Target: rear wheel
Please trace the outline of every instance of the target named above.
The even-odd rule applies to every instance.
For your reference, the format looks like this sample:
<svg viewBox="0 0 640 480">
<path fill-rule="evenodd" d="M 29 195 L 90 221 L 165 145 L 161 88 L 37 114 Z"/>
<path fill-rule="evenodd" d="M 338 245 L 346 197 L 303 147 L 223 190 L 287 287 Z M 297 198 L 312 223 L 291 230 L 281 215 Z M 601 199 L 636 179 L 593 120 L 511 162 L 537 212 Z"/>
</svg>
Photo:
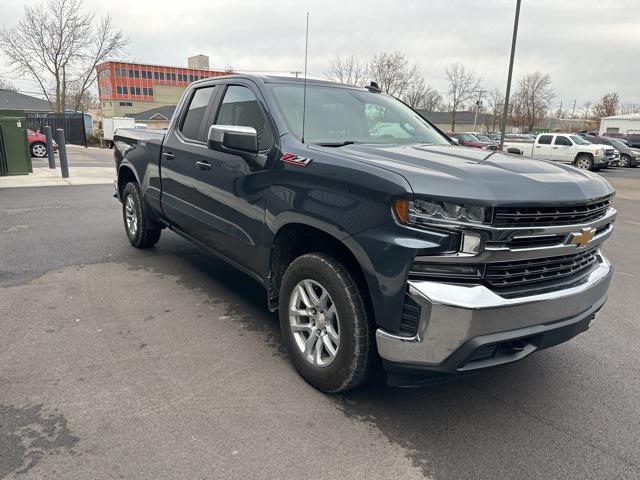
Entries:
<svg viewBox="0 0 640 480">
<path fill-rule="evenodd" d="M 47 152 L 46 145 L 42 143 L 33 143 L 30 148 L 31 154 L 32 157 L 41 158 L 47 157 Z"/>
<path fill-rule="evenodd" d="M 130 242 L 135 248 L 147 248 L 156 244 L 160 237 L 161 231 L 161 227 L 149 219 L 146 213 L 140 189 L 137 183 L 133 182 L 128 182 L 123 191 L 123 217 L 125 229 Z"/>
<path fill-rule="evenodd" d="M 593 170 L 594 166 L 594 163 L 592 158 L 588 155 L 579 155 L 575 161 L 575 164 L 578 168 L 582 169 Z"/>
<path fill-rule="evenodd" d="M 376 357 L 372 320 L 362 291 L 346 268 L 334 258 L 321 253 L 310 253 L 302 256 L 293 261 L 287 269 L 281 284 L 279 314 L 282 333 L 294 366 L 301 376 L 318 390 L 328 393 L 342 392 L 363 384 L 370 377 Z"/>
</svg>

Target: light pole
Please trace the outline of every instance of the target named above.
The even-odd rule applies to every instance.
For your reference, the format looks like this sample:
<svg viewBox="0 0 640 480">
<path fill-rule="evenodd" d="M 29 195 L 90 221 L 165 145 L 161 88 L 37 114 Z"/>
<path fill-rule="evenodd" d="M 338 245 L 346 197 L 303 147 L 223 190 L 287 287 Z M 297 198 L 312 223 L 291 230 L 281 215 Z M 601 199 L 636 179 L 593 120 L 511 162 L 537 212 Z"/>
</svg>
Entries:
<svg viewBox="0 0 640 480">
<path fill-rule="evenodd" d="M 503 146 L 506 127 L 507 116 L 509 108 L 509 104 L 513 67 L 518 28 L 521 0 L 516 0 L 516 10 L 515 14 L 513 32 L 511 50 L 509 67 L 505 98 L 504 107 L 501 124 L 501 135 L 499 149 L 502 150 Z"/>
</svg>

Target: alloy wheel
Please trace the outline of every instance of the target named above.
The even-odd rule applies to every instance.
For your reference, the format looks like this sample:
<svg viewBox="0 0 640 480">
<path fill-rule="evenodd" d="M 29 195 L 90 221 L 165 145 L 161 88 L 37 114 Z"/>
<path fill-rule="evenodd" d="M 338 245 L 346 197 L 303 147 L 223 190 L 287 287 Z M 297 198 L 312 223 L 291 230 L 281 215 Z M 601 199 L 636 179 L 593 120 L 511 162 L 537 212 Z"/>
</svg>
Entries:
<svg viewBox="0 0 640 480">
<path fill-rule="evenodd" d="M 132 237 L 136 235 L 138 228 L 138 220 L 135 202 L 132 195 L 127 195 L 125 202 L 125 218 L 127 226 L 129 233 Z"/>
<path fill-rule="evenodd" d="M 585 158 L 579 158 L 577 162 L 577 167 L 581 169 L 589 169 L 590 167 L 590 163 L 589 159 Z"/>
<path fill-rule="evenodd" d="M 340 328 L 338 314 L 334 302 L 326 289 L 318 282 L 310 279 L 306 279 L 299 282 L 295 287 L 291 295 L 289 305 L 289 322 L 295 343 L 308 362 L 315 366 L 326 367 L 334 361 L 338 352 L 340 343 Z"/>
<path fill-rule="evenodd" d="M 32 147 L 32 151 L 35 157 L 45 157 L 47 153 L 45 145 L 37 144 Z"/>
</svg>

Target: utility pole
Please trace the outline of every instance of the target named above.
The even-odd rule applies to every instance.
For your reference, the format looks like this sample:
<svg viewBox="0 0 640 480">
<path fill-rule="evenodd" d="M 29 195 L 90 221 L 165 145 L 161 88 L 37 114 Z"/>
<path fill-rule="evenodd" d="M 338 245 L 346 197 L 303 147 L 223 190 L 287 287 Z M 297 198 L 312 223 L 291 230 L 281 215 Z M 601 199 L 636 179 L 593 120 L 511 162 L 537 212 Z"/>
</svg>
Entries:
<svg viewBox="0 0 640 480">
<path fill-rule="evenodd" d="M 514 60 L 517 36 L 521 2 L 521 0 L 516 0 L 516 9 L 515 14 L 510 58 L 507 83 L 504 106 L 501 127 L 501 135 L 499 149 L 502 150 L 503 148 L 507 117 L 509 106 L 509 102 L 512 78 Z"/>
<path fill-rule="evenodd" d="M 571 115 L 571 117 L 569 118 L 573 119 L 574 117 L 576 105 L 577 100 L 574 99 Z"/>
<path fill-rule="evenodd" d="M 557 118 L 559 119 L 562 118 L 562 113 L 563 101 L 561 101 L 560 104 L 559 111 L 558 109 L 558 114 Z"/>
</svg>

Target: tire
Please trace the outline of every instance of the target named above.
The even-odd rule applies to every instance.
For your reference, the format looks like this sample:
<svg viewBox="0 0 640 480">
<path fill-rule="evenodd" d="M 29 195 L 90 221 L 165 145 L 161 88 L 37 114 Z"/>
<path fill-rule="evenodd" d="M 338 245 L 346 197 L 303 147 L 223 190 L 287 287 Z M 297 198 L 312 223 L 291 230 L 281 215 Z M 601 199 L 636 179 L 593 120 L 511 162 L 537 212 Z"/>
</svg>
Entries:
<svg viewBox="0 0 640 480">
<path fill-rule="evenodd" d="M 592 158 L 588 155 L 582 154 L 584 155 L 579 155 L 574 162 L 576 167 L 581 169 L 594 170 L 594 163 Z"/>
<path fill-rule="evenodd" d="M 630 167 L 631 163 L 631 159 L 628 155 L 624 154 L 622 155 L 621 155 L 619 160 L 618 162 L 618 166 L 627 168 Z"/>
<path fill-rule="evenodd" d="M 41 158 L 46 158 L 47 156 L 47 149 L 45 144 L 44 143 L 36 142 L 37 143 L 33 143 L 30 147 L 30 152 L 32 157 Z"/>
<path fill-rule="evenodd" d="M 373 372 L 377 356 L 372 318 L 364 293 L 344 266 L 331 256 L 321 253 L 310 253 L 299 257 L 290 264 L 283 277 L 279 295 L 280 301 L 279 316 L 283 338 L 293 364 L 300 375 L 315 388 L 326 393 L 344 392 L 364 384 Z M 313 308 L 297 308 L 302 315 L 292 314 L 292 307 L 304 307 L 311 304 Z M 300 288 L 304 289 L 307 299 L 300 292 Z M 310 343 L 312 348 L 305 351 Z M 323 291 L 327 294 L 323 301 Z"/>
<path fill-rule="evenodd" d="M 125 229 L 130 242 L 135 248 L 147 248 L 156 244 L 160 237 L 161 231 L 161 227 L 149 219 L 146 213 L 139 185 L 134 182 L 128 182 L 124 188 L 122 198 L 122 210 Z"/>
</svg>

